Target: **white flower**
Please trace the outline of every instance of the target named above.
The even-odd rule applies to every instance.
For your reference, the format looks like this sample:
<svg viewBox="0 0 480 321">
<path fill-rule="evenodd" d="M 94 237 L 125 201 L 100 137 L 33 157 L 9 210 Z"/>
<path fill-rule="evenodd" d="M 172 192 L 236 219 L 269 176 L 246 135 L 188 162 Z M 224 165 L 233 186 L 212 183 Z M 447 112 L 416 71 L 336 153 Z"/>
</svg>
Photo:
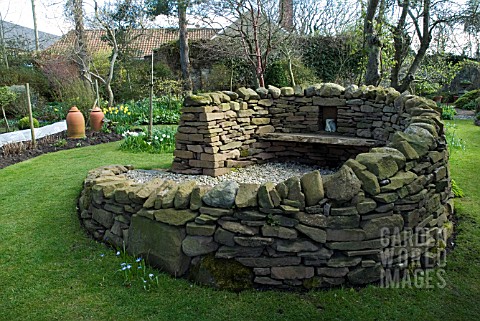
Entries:
<svg viewBox="0 0 480 321">
<path fill-rule="evenodd" d="M 163 142 L 163 138 L 162 139 L 161 137 L 160 142 Z"/>
<path fill-rule="evenodd" d="M 155 277 L 154 276 L 154 274 L 150 273 L 148 276 L 151 278 Z"/>
<path fill-rule="evenodd" d="M 136 259 L 136 261 L 137 263 L 141 261 L 143 259 L 140 257 Z"/>
<path fill-rule="evenodd" d="M 170 135 L 167 135 L 166 138 L 169 139 L 170 139 Z"/>
<path fill-rule="evenodd" d="M 162 137 L 165 138 L 166 136 L 166 134 L 162 134 Z"/>
<path fill-rule="evenodd" d="M 116 254 L 118 256 L 122 253 L 119 251 L 117 251 Z"/>
<path fill-rule="evenodd" d="M 157 140 L 158 140 L 158 136 L 155 136 L 154 139 Z"/>
</svg>

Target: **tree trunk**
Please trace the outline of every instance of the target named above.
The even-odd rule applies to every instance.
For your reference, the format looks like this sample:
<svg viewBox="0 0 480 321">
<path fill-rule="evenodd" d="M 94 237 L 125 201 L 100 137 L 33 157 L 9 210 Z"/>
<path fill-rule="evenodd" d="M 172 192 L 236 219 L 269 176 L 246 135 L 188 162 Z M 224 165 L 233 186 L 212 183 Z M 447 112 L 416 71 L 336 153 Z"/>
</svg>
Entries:
<svg viewBox="0 0 480 321">
<path fill-rule="evenodd" d="M 365 79 L 365 83 L 368 85 L 372 85 L 376 86 L 380 81 L 380 69 L 381 47 L 381 43 L 380 39 L 376 33 L 374 27 L 373 21 L 379 4 L 379 0 L 369 0 L 366 14 L 364 22 L 364 38 L 365 48 L 368 55 L 368 59 L 366 68 Z"/>
<path fill-rule="evenodd" d="M 105 80 L 106 89 L 109 97 L 108 104 L 109 107 L 114 105 L 114 95 L 113 91 L 111 87 L 111 83 L 113 79 L 115 62 L 118 56 L 118 48 L 115 44 L 110 63 L 110 67 L 108 76 Z"/>
<path fill-rule="evenodd" d="M 420 41 L 420 47 L 406 75 L 402 80 L 402 83 L 397 85 L 397 87 L 393 87 L 400 92 L 403 92 L 407 90 L 414 79 L 414 76 L 418 69 L 430 45 L 431 40 L 430 15 L 430 0 L 423 0 L 423 8 L 422 21 L 423 25 L 422 31 L 418 30 L 420 29 L 417 25 L 417 30 Z"/>
<path fill-rule="evenodd" d="M 2 53 L 2 57 L 6 67 L 6 69 L 9 69 L 8 57 L 7 55 L 5 43 L 4 33 L 3 22 L 3 18 L 0 13 L 0 42 Z"/>
<path fill-rule="evenodd" d="M 89 68 L 90 61 L 86 46 L 86 39 L 84 27 L 83 16 L 83 0 L 72 0 L 72 7 L 75 26 L 75 51 L 78 57 L 77 62 L 79 66 L 80 70 L 80 74 L 82 78 L 86 83 L 86 85 L 91 85 L 92 81 Z"/>
<path fill-rule="evenodd" d="M 294 28 L 294 9 L 293 0 L 281 0 L 280 3 L 280 19 L 279 24 L 284 28 L 289 31 L 293 30 Z"/>
<path fill-rule="evenodd" d="M 256 71 L 257 82 L 259 87 L 265 87 L 264 72 L 264 66 L 262 62 L 262 55 L 259 38 L 258 29 L 260 26 L 260 22 L 259 20 L 261 15 L 260 8 L 260 4 L 257 0 L 257 12 L 255 13 L 253 8 L 250 9 L 252 20 L 253 40 L 255 53 Z"/>
<path fill-rule="evenodd" d="M 409 50 L 406 43 L 405 28 L 405 24 L 407 15 L 409 8 L 410 2 L 409 0 L 405 0 L 402 6 L 402 12 L 396 27 L 393 31 L 394 49 L 394 55 L 393 66 L 391 72 L 391 86 L 394 88 L 398 88 L 399 84 L 399 76 L 400 70 L 404 60 L 406 53 L 406 49 Z"/>
<path fill-rule="evenodd" d="M 33 19 L 34 25 L 35 44 L 35 49 L 37 53 L 39 50 L 39 40 L 37 24 L 35 6 L 35 0 L 31 0 L 32 12 Z"/>
<path fill-rule="evenodd" d="M 186 12 L 187 6 L 185 2 L 179 0 L 178 3 L 179 32 L 180 58 L 181 68 L 182 72 L 183 88 L 186 93 L 191 93 L 193 88 L 190 73 L 190 68 L 189 49 L 187 27 L 187 19 Z"/>
</svg>

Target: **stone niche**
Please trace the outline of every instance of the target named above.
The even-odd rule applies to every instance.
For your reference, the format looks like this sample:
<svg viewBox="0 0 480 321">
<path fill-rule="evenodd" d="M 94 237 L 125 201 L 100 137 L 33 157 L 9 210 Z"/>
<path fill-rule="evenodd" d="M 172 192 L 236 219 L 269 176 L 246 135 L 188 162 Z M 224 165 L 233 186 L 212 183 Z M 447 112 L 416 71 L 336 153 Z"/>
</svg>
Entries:
<svg viewBox="0 0 480 321">
<path fill-rule="evenodd" d="M 334 175 L 323 176 L 315 171 L 277 183 L 268 182 L 261 185 L 224 182 L 213 187 L 199 186 L 195 180 L 179 183 L 157 179 L 139 185 L 125 177 L 130 167 L 114 165 L 91 170 L 86 178 L 79 202 L 79 216 L 84 227 L 94 238 L 118 248 L 125 246 L 130 254 L 145 257 L 149 263 L 172 275 L 215 287 L 236 290 L 251 288 L 309 289 L 346 285 L 355 286 L 379 282 L 392 273 L 407 273 L 416 267 L 432 268 L 442 259 L 452 228 L 453 206 L 447 148 L 443 125 L 432 101 L 409 95 L 399 95 L 387 106 L 401 111 L 394 119 L 402 119 L 399 130 L 390 132 L 384 146 L 373 147 L 347 160 Z M 194 110 L 212 111 L 203 114 L 207 123 L 220 125 L 216 119 L 223 119 L 221 128 L 243 126 L 231 124 L 232 120 L 224 114 L 250 110 L 247 102 L 230 101 L 218 93 L 219 107 L 187 107 L 181 119 L 195 118 Z M 199 132 L 188 134 L 199 141 L 187 143 L 185 152 L 209 155 L 205 141 L 207 136 L 199 121 Z M 276 126 L 275 122 L 252 120 L 263 117 L 247 117 L 250 123 L 257 123 L 251 134 Z M 220 149 L 235 141 L 214 145 L 224 156 L 236 149 Z M 364 101 L 365 89 L 354 98 L 344 93 L 348 100 L 356 99 Z M 210 104 L 215 98 L 200 95 L 196 101 L 204 99 Z M 255 106 L 268 104 L 256 98 Z M 391 123 L 393 115 L 383 108 Z M 349 101 L 362 109 L 364 104 Z"/>
</svg>

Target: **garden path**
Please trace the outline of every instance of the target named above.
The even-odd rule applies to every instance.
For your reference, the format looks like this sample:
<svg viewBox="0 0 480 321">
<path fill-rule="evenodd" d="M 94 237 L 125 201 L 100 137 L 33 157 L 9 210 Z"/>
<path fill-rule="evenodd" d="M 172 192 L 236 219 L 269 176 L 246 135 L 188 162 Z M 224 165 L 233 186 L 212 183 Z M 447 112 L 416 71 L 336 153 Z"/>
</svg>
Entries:
<svg viewBox="0 0 480 321">
<path fill-rule="evenodd" d="M 0 135 L 0 147 L 6 144 L 11 143 L 26 141 L 31 141 L 31 132 L 29 128 L 25 130 L 21 130 L 13 132 L 5 133 Z M 38 128 L 35 128 L 35 135 L 36 139 L 61 132 L 67 129 L 65 120 L 56 123 Z"/>
</svg>

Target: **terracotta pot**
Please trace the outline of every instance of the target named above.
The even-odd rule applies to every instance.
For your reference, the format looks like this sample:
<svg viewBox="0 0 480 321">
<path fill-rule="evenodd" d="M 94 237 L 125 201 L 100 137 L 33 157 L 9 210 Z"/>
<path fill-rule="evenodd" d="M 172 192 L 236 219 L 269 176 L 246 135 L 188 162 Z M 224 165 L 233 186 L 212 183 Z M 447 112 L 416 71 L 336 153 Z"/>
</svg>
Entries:
<svg viewBox="0 0 480 321">
<path fill-rule="evenodd" d="M 443 98 L 443 96 L 437 96 L 433 97 L 433 100 L 438 103 L 442 103 L 441 102 Z"/>
<path fill-rule="evenodd" d="M 77 139 L 86 137 L 85 136 L 85 122 L 83 114 L 80 111 L 76 106 L 73 106 L 69 111 L 66 118 L 67 126 L 67 137 L 70 138 Z"/>
<path fill-rule="evenodd" d="M 91 110 L 90 115 L 90 126 L 92 130 L 97 132 L 101 130 L 103 125 L 104 115 L 103 111 L 97 106 L 96 106 Z"/>
</svg>

